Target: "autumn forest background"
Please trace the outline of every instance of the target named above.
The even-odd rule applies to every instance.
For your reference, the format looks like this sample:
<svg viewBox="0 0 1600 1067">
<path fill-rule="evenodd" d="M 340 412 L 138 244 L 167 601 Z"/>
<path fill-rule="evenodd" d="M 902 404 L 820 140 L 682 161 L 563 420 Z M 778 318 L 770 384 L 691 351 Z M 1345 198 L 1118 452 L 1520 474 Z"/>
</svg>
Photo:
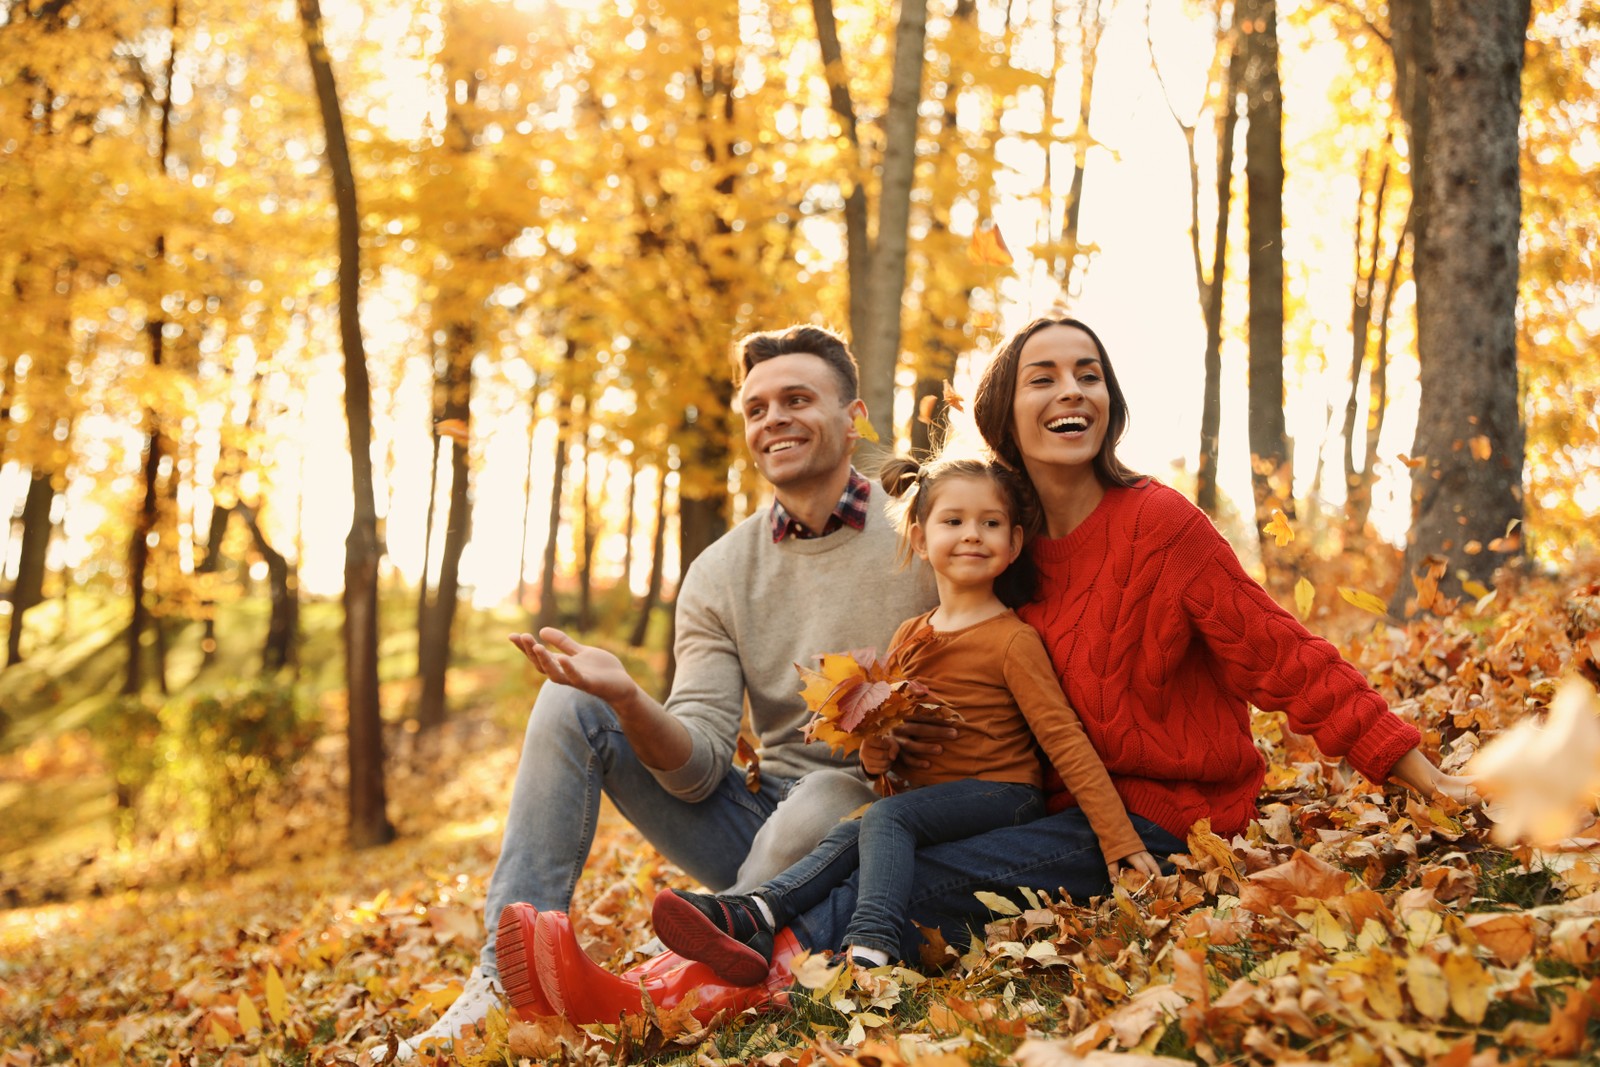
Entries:
<svg viewBox="0 0 1600 1067">
<path fill-rule="evenodd" d="M 1449 770 L 1517 723 L 1542 723 L 1563 677 L 1600 682 L 1600 573 L 1592 516 L 1600 506 L 1600 10 L 1581 0 L 643 0 L 116 0 L 0 0 L 0 897 L 0 1063 L 383 1062 L 386 1035 L 419 1031 L 452 1002 L 482 940 L 480 910 L 536 676 L 504 635 L 555 623 L 618 651 L 658 693 L 670 685 L 671 600 L 678 575 L 710 541 L 766 503 L 732 411 L 729 348 L 742 333 L 808 320 L 851 338 L 880 449 L 975 446 L 962 400 L 1006 331 L 1049 310 L 1086 318 L 1107 342 L 1134 414 L 1123 458 L 1193 496 L 1274 594 L 1361 667 Z M 1365 781 L 1258 711 L 1256 729 L 1270 768 L 1261 821 L 1230 843 L 1200 832 L 1179 874 L 1082 906 L 1019 894 L 959 962 L 930 958 L 867 985 L 826 977 L 790 1014 L 699 1025 L 685 1015 L 581 1029 L 498 1018 L 443 1062 L 932 1063 L 1206 1062 L 1501 1063 L 1584 1059 L 1600 1029 L 1600 878 L 1583 839 L 1515 841 L 1488 816 Z M 625 960 L 657 888 L 688 881 L 609 817 L 574 906 L 592 955 Z M 1564 733 L 1537 755 L 1568 808 L 1593 785 L 1587 733 Z"/>
</svg>

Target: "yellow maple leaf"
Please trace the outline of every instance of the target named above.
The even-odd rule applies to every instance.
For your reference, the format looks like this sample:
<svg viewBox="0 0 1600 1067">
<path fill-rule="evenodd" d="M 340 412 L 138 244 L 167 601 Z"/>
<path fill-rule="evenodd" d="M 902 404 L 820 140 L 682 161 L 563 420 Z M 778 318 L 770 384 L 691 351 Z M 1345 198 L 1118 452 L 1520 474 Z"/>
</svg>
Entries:
<svg viewBox="0 0 1600 1067">
<path fill-rule="evenodd" d="M 854 420 L 854 428 L 860 437 L 870 442 L 877 443 L 880 439 L 878 433 L 865 416 L 857 416 Z"/>
<path fill-rule="evenodd" d="M 1273 509 L 1271 519 L 1263 528 L 1263 533 L 1272 536 L 1275 540 L 1278 547 L 1283 547 L 1294 540 L 1295 534 L 1288 522 L 1286 515 L 1281 509 Z"/>
<path fill-rule="evenodd" d="M 1349 587 L 1341 586 L 1337 588 L 1341 597 L 1348 603 L 1360 609 L 1381 617 L 1387 617 L 1387 606 L 1384 601 L 1372 594 Z"/>
<path fill-rule="evenodd" d="M 1315 595 L 1315 588 L 1306 578 L 1302 577 L 1297 582 L 1294 589 L 1295 602 L 1300 616 L 1303 621 L 1309 619 L 1311 609 L 1314 603 Z"/>
</svg>

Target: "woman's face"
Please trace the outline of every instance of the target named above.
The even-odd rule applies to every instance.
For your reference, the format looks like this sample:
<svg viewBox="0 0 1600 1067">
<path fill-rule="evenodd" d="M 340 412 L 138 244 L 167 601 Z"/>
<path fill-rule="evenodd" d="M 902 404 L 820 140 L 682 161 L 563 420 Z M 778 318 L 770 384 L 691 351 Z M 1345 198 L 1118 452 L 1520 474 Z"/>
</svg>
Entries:
<svg viewBox="0 0 1600 1067">
<path fill-rule="evenodd" d="M 1110 397 L 1097 347 L 1087 333 L 1072 327 L 1055 325 L 1043 328 L 1029 337 L 1020 351 L 1013 405 L 1014 439 L 1031 477 L 1048 470 L 1066 471 L 1090 470 L 1104 442 L 1110 410 Z"/>
</svg>

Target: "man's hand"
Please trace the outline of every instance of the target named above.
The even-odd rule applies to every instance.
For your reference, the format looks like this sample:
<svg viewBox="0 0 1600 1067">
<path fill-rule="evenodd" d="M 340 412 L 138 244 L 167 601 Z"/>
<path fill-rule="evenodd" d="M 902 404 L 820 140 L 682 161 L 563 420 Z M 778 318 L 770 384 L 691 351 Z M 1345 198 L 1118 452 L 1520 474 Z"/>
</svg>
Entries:
<svg viewBox="0 0 1600 1067">
<path fill-rule="evenodd" d="M 900 768 L 908 770 L 926 769 L 931 765 L 930 758 L 943 752 L 943 743 L 959 736 L 957 728 L 944 719 L 913 717 L 900 724 L 891 734 L 899 746 L 898 761 Z"/>
<path fill-rule="evenodd" d="M 581 644 L 559 629 L 547 627 L 540 631 L 538 640 L 530 633 L 513 633 L 509 638 L 539 670 L 555 681 L 581 690 L 607 702 L 615 707 L 626 704 L 635 698 L 640 689 L 615 655 L 601 648 Z"/>
<path fill-rule="evenodd" d="M 887 773 L 901 751 L 901 743 L 892 735 L 868 737 L 863 743 L 859 753 L 860 763 L 865 773 L 875 778 Z"/>
<path fill-rule="evenodd" d="M 1124 869 L 1133 869 L 1152 879 L 1161 875 L 1159 863 L 1149 851 L 1141 851 L 1107 864 L 1108 873 L 1114 885 Z"/>
</svg>

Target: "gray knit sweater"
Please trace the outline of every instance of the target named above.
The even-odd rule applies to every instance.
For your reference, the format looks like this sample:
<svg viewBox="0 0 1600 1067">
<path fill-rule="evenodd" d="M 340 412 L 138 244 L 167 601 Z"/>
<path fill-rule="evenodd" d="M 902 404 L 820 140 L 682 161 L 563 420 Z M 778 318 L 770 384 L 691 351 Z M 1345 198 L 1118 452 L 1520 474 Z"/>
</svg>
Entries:
<svg viewBox="0 0 1600 1067">
<path fill-rule="evenodd" d="M 731 768 L 744 699 L 748 699 L 764 774 L 794 777 L 822 767 L 854 766 L 855 760 L 841 760 L 823 743 L 804 744 L 800 731 L 806 720 L 795 663 L 815 667 L 817 654 L 873 647 L 881 653 L 900 622 L 931 608 L 938 601 L 930 570 L 919 559 L 905 569 L 897 561 L 897 532 L 886 510 L 887 494 L 874 485 L 865 529 L 843 528 L 819 539 L 771 541 L 769 514 L 764 508 L 719 539 L 694 561 L 682 581 L 676 604 L 676 680 L 665 707 L 687 727 L 695 743 L 689 760 L 678 769 L 653 772 L 665 789 L 692 802 L 708 797 Z"/>
</svg>

